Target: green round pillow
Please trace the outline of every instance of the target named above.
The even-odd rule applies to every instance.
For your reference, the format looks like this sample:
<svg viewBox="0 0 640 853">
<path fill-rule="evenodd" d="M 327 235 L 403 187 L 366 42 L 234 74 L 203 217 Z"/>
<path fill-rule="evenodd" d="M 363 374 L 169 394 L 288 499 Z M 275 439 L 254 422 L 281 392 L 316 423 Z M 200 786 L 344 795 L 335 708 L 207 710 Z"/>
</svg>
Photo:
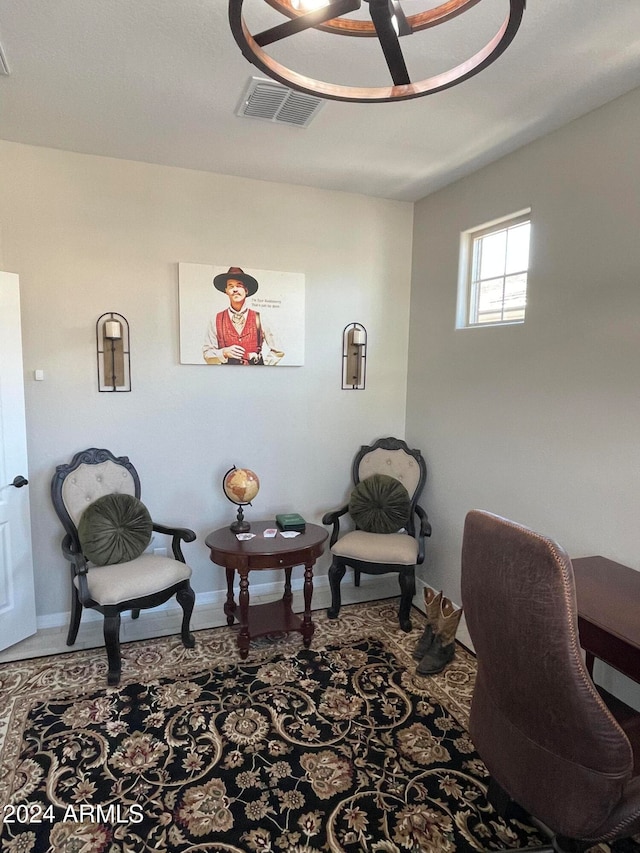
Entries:
<svg viewBox="0 0 640 853">
<path fill-rule="evenodd" d="M 391 476 L 380 474 L 374 474 L 361 481 L 352 491 L 349 504 L 349 512 L 358 528 L 366 532 L 379 533 L 393 533 L 406 526 L 408 521 L 411 499 L 403 484 Z"/>
<path fill-rule="evenodd" d="M 109 565 L 126 562 L 138 558 L 150 543 L 152 532 L 152 521 L 147 509 L 141 501 L 131 494 L 109 494 L 97 499 L 83 512 L 78 527 L 78 537 L 85 557 L 97 566 Z"/>
</svg>

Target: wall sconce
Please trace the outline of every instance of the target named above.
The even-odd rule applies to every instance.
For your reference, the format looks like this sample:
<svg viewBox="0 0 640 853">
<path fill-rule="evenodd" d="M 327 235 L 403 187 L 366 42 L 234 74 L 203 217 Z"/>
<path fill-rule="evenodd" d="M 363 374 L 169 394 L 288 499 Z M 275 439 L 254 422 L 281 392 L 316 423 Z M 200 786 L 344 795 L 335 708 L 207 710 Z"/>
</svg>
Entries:
<svg viewBox="0 0 640 853">
<path fill-rule="evenodd" d="M 129 326 L 125 317 L 114 312 L 107 312 L 99 317 L 96 324 L 96 338 L 99 391 L 111 391 L 116 392 L 131 391 L 130 360 L 130 347 Z"/>
<path fill-rule="evenodd" d="M 343 340 L 342 357 L 343 361 L 342 380 L 342 389 L 349 390 L 363 390 L 365 386 L 367 350 L 367 333 L 365 327 L 358 323 L 351 323 L 343 330 Z"/>
</svg>

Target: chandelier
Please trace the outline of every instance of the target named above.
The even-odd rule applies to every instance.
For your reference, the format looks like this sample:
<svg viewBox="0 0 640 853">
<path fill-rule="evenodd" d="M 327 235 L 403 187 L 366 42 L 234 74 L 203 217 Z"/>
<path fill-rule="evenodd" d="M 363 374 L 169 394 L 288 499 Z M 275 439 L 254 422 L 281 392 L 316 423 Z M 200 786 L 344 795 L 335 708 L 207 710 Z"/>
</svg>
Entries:
<svg viewBox="0 0 640 853">
<path fill-rule="evenodd" d="M 470 78 L 494 62 L 506 49 L 514 38 L 520 26 L 527 0 L 503 0 L 508 9 L 498 30 L 481 49 L 469 58 L 446 71 L 420 79 L 411 79 L 402 45 L 403 37 L 435 27 L 463 14 L 482 0 L 449 0 L 427 10 L 408 12 L 411 6 L 419 5 L 420 0 L 256 0 L 261 7 L 268 6 L 280 13 L 285 20 L 259 32 L 250 33 L 243 12 L 246 0 L 229 0 L 229 22 L 234 37 L 246 59 L 270 77 L 291 88 L 320 98 L 357 102 L 386 102 L 411 99 L 447 89 Z M 267 50 L 279 45 L 292 46 L 291 54 L 295 56 L 296 36 L 314 29 L 328 34 L 377 39 L 390 81 L 388 85 L 367 87 L 336 84 L 313 78 L 297 71 L 274 58 Z M 368 6 L 368 17 L 348 17 L 362 8 L 363 2 Z M 346 53 L 344 65 L 349 66 L 350 58 Z"/>
</svg>

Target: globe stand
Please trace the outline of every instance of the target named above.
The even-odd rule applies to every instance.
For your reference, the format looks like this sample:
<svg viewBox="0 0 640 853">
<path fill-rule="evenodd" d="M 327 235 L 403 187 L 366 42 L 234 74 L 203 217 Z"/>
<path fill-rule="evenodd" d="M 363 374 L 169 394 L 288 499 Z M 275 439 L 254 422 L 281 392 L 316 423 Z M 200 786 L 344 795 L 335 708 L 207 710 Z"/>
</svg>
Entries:
<svg viewBox="0 0 640 853">
<path fill-rule="evenodd" d="M 250 524 L 244 519 L 244 515 L 242 505 L 238 505 L 237 520 L 231 524 L 229 529 L 235 534 L 240 533 L 245 533 L 250 531 Z"/>
</svg>

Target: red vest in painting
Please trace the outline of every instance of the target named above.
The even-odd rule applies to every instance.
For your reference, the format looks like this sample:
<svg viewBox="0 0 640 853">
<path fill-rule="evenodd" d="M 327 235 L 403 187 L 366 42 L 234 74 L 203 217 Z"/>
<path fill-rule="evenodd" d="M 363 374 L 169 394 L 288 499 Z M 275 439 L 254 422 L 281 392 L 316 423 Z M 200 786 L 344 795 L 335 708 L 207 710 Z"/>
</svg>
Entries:
<svg viewBox="0 0 640 853">
<path fill-rule="evenodd" d="M 262 332 L 259 313 L 248 308 L 245 324 L 241 332 L 238 332 L 231 319 L 228 310 L 216 314 L 216 331 L 219 348 L 223 348 L 238 345 L 244 348 L 246 357 L 241 360 L 242 364 L 248 364 L 248 353 L 256 353 L 260 355 L 262 344 Z M 241 361 L 234 359 L 229 359 L 230 363 Z"/>
</svg>

